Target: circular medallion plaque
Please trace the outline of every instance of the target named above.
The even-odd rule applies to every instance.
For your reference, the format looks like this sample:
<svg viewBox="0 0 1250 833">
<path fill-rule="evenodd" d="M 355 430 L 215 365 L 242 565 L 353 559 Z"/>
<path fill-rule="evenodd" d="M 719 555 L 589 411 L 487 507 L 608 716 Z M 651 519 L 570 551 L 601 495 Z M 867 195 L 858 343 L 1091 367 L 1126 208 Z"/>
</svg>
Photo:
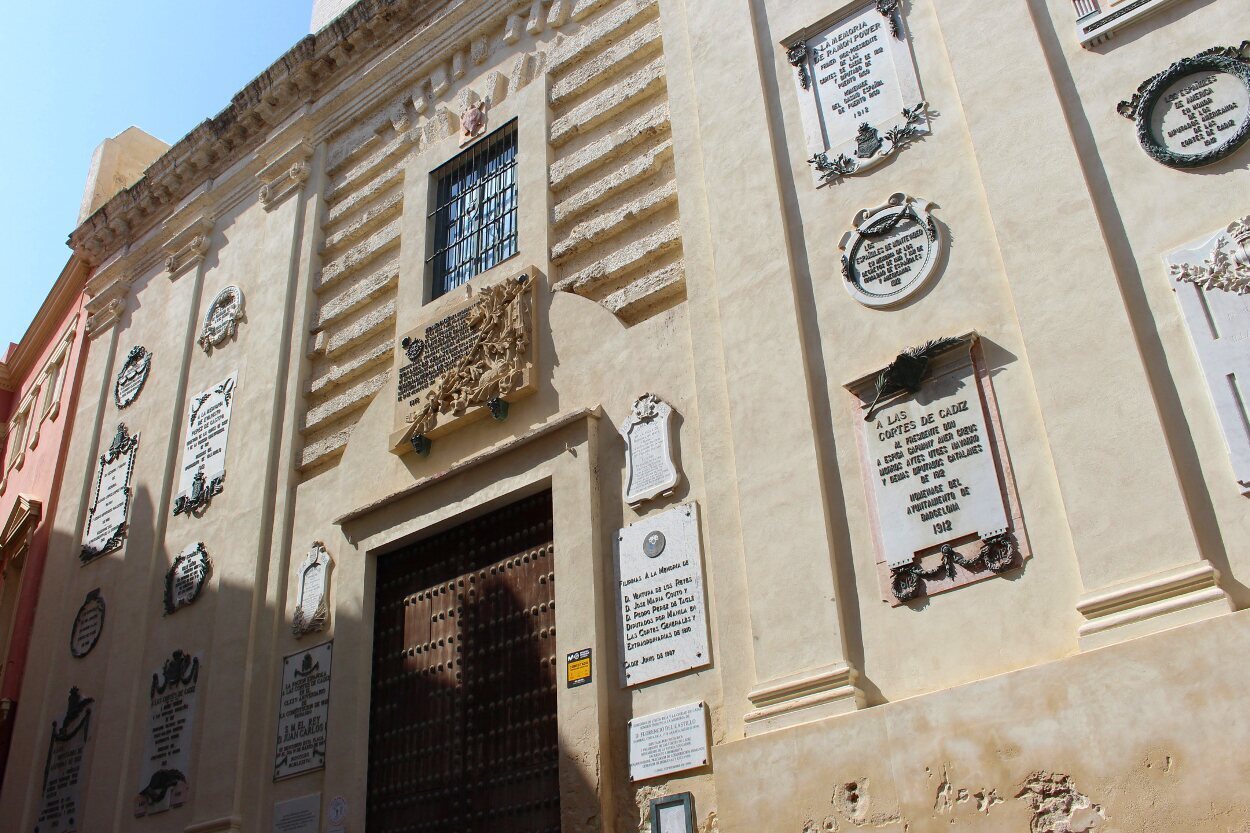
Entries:
<svg viewBox="0 0 1250 833">
<path fill-rule="evenodd" d="M 105 622 L 105 604 L 101 594 L 101 590 L 98 588 L 88 593 L 74 620 L 70 640 L 71 653 L 76 658 L 82 658 L 88 655 L 98 643 Z"/>
<path fill-rule="evenodd" d="M 655 558 L 662 554 L 666 546 L 666 539 L 663 533 L 657 530 L 650 533 L 644 538 L 643 545 L 643 550 L 645 555 L 650 558 Z"/>
<path fill-rule="evenodd" d="M 945 240 L 929 212 L 931 203 L 895 192 L 884 206 L 861 210 L 856 216 L 853 230 L 841 238 L 842 270 L 848 292 L 860 303 L 873 308 L 887 308 L 901 303 L 921 290 L 934 276 Z"/>
<path fill-rule="evenodd" d="M 1208 165 L 1228 156 L 1250 139 L 1250 61 L 1237 48 L 1218 48 L 1178 61 L 1143 84 L 1133 98 L 1120 104 L 1118 112 L 1135 121 L 1138 141 L 1149 156 L 1161 163 L 1176 168 L 1194 168 Z"/>
</svg>

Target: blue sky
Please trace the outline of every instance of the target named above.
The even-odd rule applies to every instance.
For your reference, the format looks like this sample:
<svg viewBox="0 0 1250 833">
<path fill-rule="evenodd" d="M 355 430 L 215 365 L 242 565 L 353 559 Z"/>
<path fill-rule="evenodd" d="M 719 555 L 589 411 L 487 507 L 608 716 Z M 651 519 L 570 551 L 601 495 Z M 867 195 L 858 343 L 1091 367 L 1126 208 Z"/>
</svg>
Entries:
<svg viewBox="0 0 1250 833">
<path fill-rule="evenodd" d="M 101 140 L 134 125 L 171 144 L 226 105 L 234 94 L 307 33 L 313 0 L 224 0 L 197 4 L 164 0 L 72 0 L 62 3 L 44 2 L 5 3 L 6 43 L 0 54 L 0 112 L 5 116 L 0 141 L 0 248 L 5 255 L 0 264 L 0 356 L 9 342 L 19 340 L 71 254 L 64 241 L 74 227 L 92 152 Z"/>
</svg>

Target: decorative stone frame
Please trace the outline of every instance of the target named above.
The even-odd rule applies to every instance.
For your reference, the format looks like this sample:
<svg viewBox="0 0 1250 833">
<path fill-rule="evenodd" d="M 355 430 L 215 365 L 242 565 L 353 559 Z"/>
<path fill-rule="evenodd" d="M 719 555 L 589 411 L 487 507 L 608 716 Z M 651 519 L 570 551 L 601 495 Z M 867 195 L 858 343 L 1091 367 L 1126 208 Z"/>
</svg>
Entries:
<svg viewBox="0 0 1250 833">
<path fill-rule="evenodd" d="M 682 480 L 674 457 L 673 420 L 673 408 L 666 402 L 654 394 L 645 393 L 635 401 L 628 416 L 619 429 L 626 446 L 626 470 L 624 484 L 624 496 L 627 503 L 636 506 L 646 501 L 671 492 Z M 634 490 L 634 467 L 633 432 L 640 424 L 660 421 L 661 449 L 659 453 L 666 465 L 668 476 L 661 482 L 647 489 Z"/>
<path fill-rule="evenodd" d="M 219 347 L 228 340 L 237 337 L 238 325 L 244 318 L 244 295 L 237 285 L 228 285 L 219 292 L 209 306 L 204 318 L 201 333 L 197 341 L 203 350 L 210 355 L 215 347 Z"/>
<path fill-rule="evenodd" d="M 76 317 L 63 334 L 55 351 L 49 359 L 42 373 L 42 386 L 45 391 L 44 407 L 40 419 L 54 420 L 58 417 L 65 383 L 66 372 L 70 350 L 77 336 L 77 321 Z"/>
<path fill-rule="evenodd" d="M 929 119 L 899 0 L 856 0 L 842 5 L 832 13 L 786 38 L 781 44 L 787 61 L 794 69 L 793 73 L 812 170 L 814 184 L 819 187 L 836 183 L 847 176 L 860 174 L 874 167 L 929 132 Z M 875 124 L 863 123 L 857 136 L 833 146 L 826 141 L 825 124 L 816 96 L 816 78 L 812 65 L 809 43 L 843 20 L 874 8 L 884 19 L 890 30 L 886 38 L 890 46 L 890 59 L 896 69 L 903 109 L 892 120 Z M 874 148 L 871 153 L 848 152 L 861 145 Z"/>
<path fill-rule="evenodd" d="M 841 267 L 845 287 L 853 299 L 870 308 L 887 309 L 901 305 L 931 284 L 945 255 L 947 239 L 931 214 L 933 203 L 898 192 L 891 195 L 884 205 L 860 210 L 854 218 L 852 230 L 844 234 L 838 246 L 842 252 Z M 865 291 L 856 277 L 854 259 L 862 243 L 878 235 L 886 234 L 905 219 L 909 219 L 923 228 L 925 235 L 925 255 L 920 275 L 894 292 L 871 294 Z"/>
<path fill-rule="evenodd" d="M 1175 62 L 1166 69 L 1142 83 L 1133 97 L 1118 104 L 1117 113 L 1135 122 L 1137 140 L 1147 154 L 1157 162 L 1178 169 L 1198 168 L 1214 163 L 1231 155 L 1250 139 L 1250 107 L 1242 115 L 1242 122 L 1236 133 L 1226 141 L 1209 151 L 1192 155 L 1182 155 L 1169 150 L 1156 137 L 1152 128 L 1153 114 L 1163 95 L 1172 85 L 1185 76 L 1207 71 L 1229 75 L 1239 80 L 1250 99 L 1250 39 L 1235 47 L 1214 47 L 1198 54 Z"/>
<path fill-rule="evenodd" d="M 973 537 L 948 545 L 934 546 L 920 552 L 908 573 L 915 573 L 920 582 L 916 593 L 906 598 L 898 597 L 895 582 L 900 572 L 890 567 L 881 532 L 883 520 L 880 516 L 868 466 L 871 462 L 867 442 L 865 408 L 881 396 L 879 379 L 891 369 L 868 374 L 846 385 L 852 404 L 859 451 L 861 477 L 868 505 L 882 601 L 895 608 L 991 578 L 1022 566 L 1032 555 L 1023 520 L 1023 512 L 1009 458 L 997 401 L 991 382 L 991 369 L 987 366 L 979 336 L 974 332 L 954 339 L 943 339 L 928 344 L 935 347 L 922 352 L 935 371 L 924 378 L 936 378 L 970 365 L 985 418 L 989 448 L 1005 507 L 1008 526 L 1005 533 L 992 539 L 981 540 Z M 926 570 L 931 573 L 941 571 L 944 575 L 920 576 Z M 966 350 L 966 359 L 958 354 Z M 895 393 L 907 392 L 899 387 Z"/>
<path fill-rule="evenodd" d="M 137 345 L 130 350 L 127 358 L 117 376 L 114 385 L 114 403 L 120 411 L 135 403 L 141 394 L 151 370 L 152 354 L 141 345 Z M 138 383 L 134 386 L 133 393 L 123 398 L 122 383 L 133 370 Z"/>
</svg>

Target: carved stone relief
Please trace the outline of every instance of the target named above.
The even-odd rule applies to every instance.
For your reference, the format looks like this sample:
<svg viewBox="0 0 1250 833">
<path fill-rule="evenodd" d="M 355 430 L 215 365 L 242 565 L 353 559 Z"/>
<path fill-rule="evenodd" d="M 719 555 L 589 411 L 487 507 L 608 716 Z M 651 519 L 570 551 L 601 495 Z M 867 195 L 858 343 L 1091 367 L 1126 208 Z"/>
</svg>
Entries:
<svg viewBox="0 0 1250 833">
<path fill-rule="evenodd" d="M 528 272 L 483 288 L 474 296 L 402 338 L 396 355 L 397 375 L 397 429 L 391 439 L 391 447 L 401 453 L 410 446 L 422 454 L 428 453 L 431 440 L 466 420 L 489 414 L 499 420 L 507 417 L 509 403 L 534 390 L 533 366 L 535 361 L 533 291 L 535 271 Z"/>
<path fill-rule="evenodd" d="M 312 547 L 300 564 L 297 571 L 297 591 L 296 604 L 292 619 L 292 631 L 297 638 L 326 629 L 329 618 L 330 578 L 333 562 L 322 542 L 318 541 Z"/>
<path fill-rule="evenodd" d="M 945 247 L 945 237 L 930 214 L 931 203 L 896 192 L 885 205 L 860 211 L 855 217 L 853 230 L 844 235 L 839 245 L 842 252 L 842 272 L 847 290 L 860 303 L 873 308 L 886 308 L 898 305 L 922 290 L 934 276 Z"/>
<path fill-rule="evenodd" d="M 929 121 L 897 0 L 877 0 L 860 4 L 840 16 L 828 17 L 785 40 L 786 59 L 793 69 L 816 184 L 831 185 L 846 176 L 862 173 L 917 140 L 929 130 Z"/>
<path fill-rule="evenodd" d="M 141 393 L 150 372 L 152 356 L 143 346 L 135 346 L 131 350 L 115 382 L 114 393 L 115 403 L 119 409 L 125 409 L 135 402 Z"/>
<path fill-rule="evenodd" d="M 631 504 L 637 504 L 670 491 L 681 481 L 673 455 L 672 428 L 672 408 L 657 396 L 647 393 L 637 399 L 620 430 L 626 444 L 625 500 Z"/>
<path fill-rule="evenodd" d="M 215 347 L 221 346 L 226 340 L 234 338 L 237 334 L 239 322 L 244 319 L 244 297 L 242 292 L 237 286 L 231 285 L 221 290 L 211 303 L 205 316 L 202 331 L 197 341 L 203 350 L 210 355 Z"/>
<path fill-rule="evenodd" d="M 1202 167 L 1229 156 L 1250 139 L 1250 41 L 1243 41 L 1239 47 L 1217 47 L 1178 61 L 1143 83 L 1131 98 L 1118 104 L 1117 112 L 1135 122 L 1137 139 L 1146 153 L 1161 164 L 1181 169 Z"/>
</svg>

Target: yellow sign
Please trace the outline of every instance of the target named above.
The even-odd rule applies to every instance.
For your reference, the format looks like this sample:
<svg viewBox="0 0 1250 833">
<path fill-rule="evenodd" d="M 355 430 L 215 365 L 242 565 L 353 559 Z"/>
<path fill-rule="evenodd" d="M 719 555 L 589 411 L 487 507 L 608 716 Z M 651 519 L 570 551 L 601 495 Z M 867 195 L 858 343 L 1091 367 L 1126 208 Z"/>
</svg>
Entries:
<svg viewBox="0 0 1250 833">
<path fill-rule="evenodd" d="M 591 683 L 592 672 L 591 649 L 587 648 L 567 655 L 567 687 L 571 688 Z"/>
</svg>

